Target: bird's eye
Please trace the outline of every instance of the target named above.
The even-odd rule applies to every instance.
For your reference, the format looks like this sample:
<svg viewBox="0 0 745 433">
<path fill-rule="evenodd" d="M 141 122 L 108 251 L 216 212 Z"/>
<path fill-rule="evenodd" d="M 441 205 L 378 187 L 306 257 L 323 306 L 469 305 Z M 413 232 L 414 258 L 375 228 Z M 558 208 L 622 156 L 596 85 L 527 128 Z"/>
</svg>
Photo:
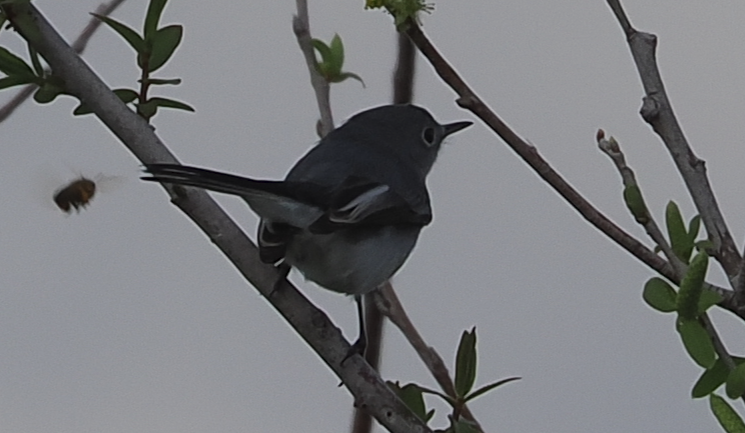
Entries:
<svg viewBox="0 0 745 433">
<path fill-rule="evenodd" d="M 434 145 L 435 143 L 435 132 L 434 128 L 430 127 L 427 127 L 423 129 L 422 134 L 422 139 L 427 146 L 430 147 Z"/>
</svg>

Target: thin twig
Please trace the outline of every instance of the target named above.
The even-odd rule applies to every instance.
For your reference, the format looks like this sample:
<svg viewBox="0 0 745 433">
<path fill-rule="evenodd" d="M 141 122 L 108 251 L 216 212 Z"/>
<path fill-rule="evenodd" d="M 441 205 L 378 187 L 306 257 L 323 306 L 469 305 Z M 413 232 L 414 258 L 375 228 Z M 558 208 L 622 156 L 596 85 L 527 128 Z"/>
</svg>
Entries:
<svg viewBox="0 0 745 433">
<path fill-rule="evenodd" d="M 660 229 L 651 213 L 647 211 L 641 220 L 637 218 L 637 222 L 641 224 L 650 237 L 660 248 L 663 253 L 678 275 L 682 276 L 685 274 L 687 267 L 678 257 L 675 253 Z M 627 165 L 625 157 L 616 140 L 612 138 L 609 141 L 600 130 L 598 134 L 598 146 L 612 161 L 621 175 L 623 184 L 625 188 L 634 187 L 639 187 L 633 170 Z"/>
<path fill-rule="evenodd" d="M 674 113 L 663 83 L 656 60 L 656 52 L 657 39 L 655 35 L 634 29 L 618 0 L 608 0 L 609 5 L 616 16 L 625 34 L 646 94 L 640 113 L 642 117 L 653 129 L 663 141 L 679 171 L 706 228 L 709 238 L 714 245 L 713 255 L 719 261 L 728 277 L 733 288 L 738 288 L 735 280 L 741 267 L 742 256 L 740 255 L 722 214 L 708 179 L 704 161 L 697 157 L 688 143 Z M 745 290 L 736 294 L 739 300 L 745 301 Z"/>
<path fill-rule="evenodd" d="M 309 71 L 311 84 L 315 92 L 320 115 L 320 121 L 317 129 L 321 137 L 325 136 L 334 129 L 334 125 L 330 102 L 330 84 L 321 76 L 316 67 L 316 55 L 312 43 L 312 38 L 310 32 L 309 17 L 307 0 L 296 0 L 297 14 L 293 18 L 293 30 L 305 59 Z"/>
<path fill-rule="evenodd" d="M 0 108 L 0 123 L 6 119 L 24 102 L 32 95 L 38 86 L 35 84 L 31 84 L 25 86 L 15 94 L 7 104 Z M 94 16 L 73 43 L 72 47 L 77 54 L 81 55 L 84 51 L 90 39 L 103 22 Z M 122 4 L 125 0 L 114 0 L 99 5 L 94 13 L 101 16 L 109 16 L 116 8 Z"/>
</svg>

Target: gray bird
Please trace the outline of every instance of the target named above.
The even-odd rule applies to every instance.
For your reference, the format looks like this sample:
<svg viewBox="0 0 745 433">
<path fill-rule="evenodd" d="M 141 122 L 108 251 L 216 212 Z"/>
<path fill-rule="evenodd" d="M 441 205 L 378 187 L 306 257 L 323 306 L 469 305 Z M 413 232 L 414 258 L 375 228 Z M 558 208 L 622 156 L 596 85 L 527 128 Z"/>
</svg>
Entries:
<svg viewBox="0 0 745 433">
<path fill-rule="evenodd" d="M 473 122 L 458 122 L 441 125 L 425 109 L 412 105 L 385 105 L 358 113 L 325 137 L 293 166 L 284 181 L 255 180 L 193 167 L 171 164 L 148 164 L 144 170 L 151 175 L 143 180 L 185 185 L 241 196 L 261 219 L 258 231 L 259 252 L 263 262 L 275 264 L 282 263 L 286 272 L 294 266 L 308 279 L 327 289 L 356 296 L 361 332 L 347 357 L 364 351 L 366 341 L 360 296 L 376 289 L 393 276 L 409 256 L 423 227 L 431 222 L 432 214 L 426 178 L 446 137 L 469 126 Z"/>
</svg>

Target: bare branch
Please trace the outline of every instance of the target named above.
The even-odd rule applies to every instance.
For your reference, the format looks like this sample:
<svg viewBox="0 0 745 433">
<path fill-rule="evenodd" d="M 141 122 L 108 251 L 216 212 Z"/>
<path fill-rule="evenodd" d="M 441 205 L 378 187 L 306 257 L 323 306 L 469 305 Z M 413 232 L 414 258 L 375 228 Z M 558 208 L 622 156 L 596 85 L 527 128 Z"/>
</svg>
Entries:
<svg viewBox="0 0 745 433">
<path fill-rule="evenodd" d="M 430 432 L 429 428 L 410 411 L 387 386 L 377 373 L 359 357 L 352 357 L 341 365 L 350 347 L 339 331 L 322 311 L 318 310 L 286 280 L 278 281 L 279 274 L 277 269 L 260 261 L 256 247 L 240 229 L 203 190 L 179 187 L 167 187 L 173 202 L 198 225 L 250 283 L 254 285 L 336 374 L 353 394 L 356 406 L 369 410 L 381 424 L 391 432 Z M 80 58 L 52 27 L 41 13 L 30 3 L 5 3 L 2 8 L 16 30 L 43 56 L 54 72 L 64 80 L 67 91 L 85 103 L 140 161 L 146 164 L 177 161 L 157 137 L 151 127 L 124 104 Z"/>
<path fill-rule="evenodd" d="M 316 56 L 312 43 L 312 38 L 310 32 L 308 7 L 307 0 L 296 0 L 297 10 L 297 14 L 293 18 L 293 30 L 296 36 L 298 43 L 306 61 L 310 76 L 311 84 L 315 92 L 320 115 L 320 123 L 318 128 L 319 134 L 322 138 L 334 129 L 334 125 L 330 103 L 330 85 L 321 75 L 316 68 Z"/>
<path fill-rule="evenodd" d="M 721 264 L 733 286 L 740 267 L 741 257 L 720 210 L 707 176 L 704 161 L 697 157 L 690 146 L 676 118 L 665 90 L 657 64 L 655 55 L 657 40 L 655 35 L 638 31 L 632 27 L 618 0 L 608 0 L 609 5 L 616 16 L 625 34 L 646 94 L 640 113 L 644 120 L 649 124 L 662 140 L 670 153 L 680 173 L 707 230 L 708 235 L 714 246 L 713 254 Z M 745 300 L 745 293 L 739 292 L 738 298 Z"/>
<path fill-rule="evenodd" d="M 38 86 L 34 84 L 24 86 L 5 106 L 0 107 L 0 123 L 10 116 L 18 107 L 30 97 Z M 89 41 L 95 32 L 100 26 L 102 21 L 94 16 L 78 37 L 72 44 L 72 48 L 79 54 L 83 53 Z M 95 14 L 103 16 L 109 16 L 124 0 L 113 0 L 108 3 L 103 3 L 96 9 Z"/>
<path fill-rule="evenodd" d="M 438 75 L 454 90 L 459 97 L 456 102 L 463 108 L 470 110 L 498 135 L 543 179 L 588 221 L 599 230 L 645 264 L 672 281 L 679 282 L 679 278 L 670 264 L 636 239 L 631 236 L 606 217 L 582 196 L 553 169 L 540 155 L 535 147 L 525 142 L 500 119 L 473 91 L 442 56 L 423 33 L 416 23 L 410 20 L 407 34 L 433 67 Z"/>
</svg>

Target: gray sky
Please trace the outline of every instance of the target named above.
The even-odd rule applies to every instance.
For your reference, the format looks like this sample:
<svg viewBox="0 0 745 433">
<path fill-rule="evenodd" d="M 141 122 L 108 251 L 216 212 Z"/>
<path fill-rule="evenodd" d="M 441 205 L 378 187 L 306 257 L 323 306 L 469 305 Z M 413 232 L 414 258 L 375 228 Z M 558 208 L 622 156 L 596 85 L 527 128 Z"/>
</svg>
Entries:
<svg viewBox="0 0 745 433">
<path fill-rule="evenodd" d="M 138 181 L 138 163 L 94 117 L 72 118 L 75 100 L 64 98 L 43 108 L 30 101 L 0 127 L 0 201 L 0 366 L 0 424 L 3 432 L 154 432 L 347 431 L 352 403 L 349 393 L 253 288 L 246 284 L 207 239 L 171 204 L 160 187 Z M 494 135 L 479 124 L 451 138 L 428 180 L 436 219 L 422 234 L 417 249 L 393 281 L 400 298 L 425 338 L 451 366 L 461 331 L 477 326 L 480 384 L 510 376 L 524 377 L 475 401 L 471 407 L 488 432 L 719 432 L 706 401 L 691 401 L 689 390 L 701 371 L 685 354 L 669 317 L 650 310 L 641 300 L 642 285 L 654 274 L 583 221 Z M 619 140 L 654 213 L 660 217 L 668 200 L 677 200 L 688 220 L 694 211 L 664 146 L 637 114 L 643 93 L 622 33 L 605 1 L 441 2 L 424 20 L 424 30 L 479 94 L 591 201 L 629 231 L 649 243 L 624 209 L 619 177 L 609 160 L 595 148 L 594 133 L 600 126 Z M 183 85 L 155 90 L 194 105 L 197 114 L 164 110 L 153 120 L 159 135 L 183 162 L 263 178 L 279 178 L 315 141 L 316 108 L 302 57 L 290 28 L 293 1 L 215 2 L 172 1 L 163 22 L 185 25 L 184 42 L 160 77 L 182 77 Z M 707 162 L 710 178 L 736 240 L 742 240 L 744 158 L 740 143 L 745 101 L 742 2 L 642 1 L 623 2 L 634 26 L 659 36 L 658 58 L 672 103 L 695 151 Z M 326 40 L 339 32 L 347 48 L 347 69 L 363 76 L 367 89 L 352 81 L 333 86 L 332 103 L 337 123 L 368 107 L 389 102 L 395 39 L 390 18 L 379 11 L 363 11 L 361 0 L 311 1 L 311 25 L 314 36 Z M 137 75 L 133 54 L 124 42 L 105 28 L 91 42 L 85 58 L 112 87 L 134 86 Z M 391 326 L 387 328 L 382 373 L 386 379 L 436 386 L 410 347 Z M 50 200 L 54 189 L 79 174 L 116 176 L 80 215 L 64 216 Z M 442 122 L 473 119 L 453 103 L 454 94 L 420 61 L 415 98 Z M 89 0 L 73 2 L 38 1 L 39 7 L 69 40 L 75 37 L 99 2 Z M 353 339 L 358 334 L 352 300 L 319 289 L 293 275 L 300 288 Z M 712 314 L 734 353 L 745 336 L 740 325 L 726 313 Z M 256 219 L 237 198 L 216 197 L 254 237 Z M 140 28 L 147 2 L 129 0 L 113 17 Z M 23 51 L 12 32 L 1 32 L 0 44 Z M 438 411 L 433 426 L 444 427 L 446 407 L 431 399 Z M 709 280 L 725 284 L 717 269 Z M 0 104 L 14 92 L 1 92 Z"/>
</svg>

